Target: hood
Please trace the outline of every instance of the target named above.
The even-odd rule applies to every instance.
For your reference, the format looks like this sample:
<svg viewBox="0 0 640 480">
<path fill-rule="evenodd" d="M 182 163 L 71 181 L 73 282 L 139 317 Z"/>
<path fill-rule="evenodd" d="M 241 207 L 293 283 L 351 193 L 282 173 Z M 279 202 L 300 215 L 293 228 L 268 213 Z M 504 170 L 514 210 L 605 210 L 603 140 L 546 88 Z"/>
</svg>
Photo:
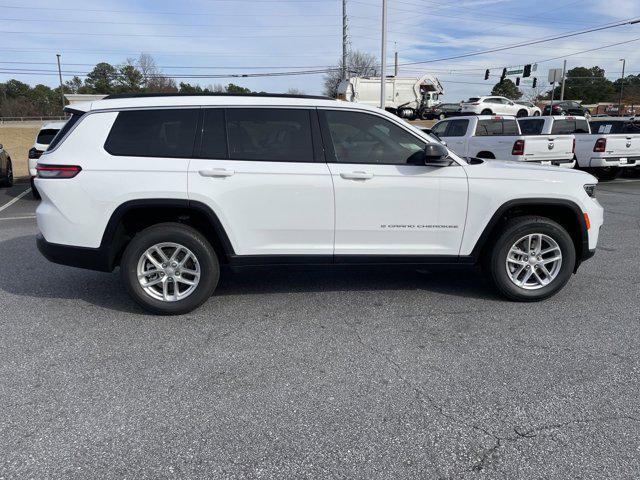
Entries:
<svg viewBox="0 0 640 480">
<path fill-rule="evenodd" d="M 529 162 L 492 160 L 485 160 L 481 163 L 465 165 L 465 169 L 470 178 L 485 178 L 508 179 L 530 181 L 572 182 L 594 183 L 598 183 L 596 177 L 579 170 L 554 166 L 547 166 Z"/>
</svg>

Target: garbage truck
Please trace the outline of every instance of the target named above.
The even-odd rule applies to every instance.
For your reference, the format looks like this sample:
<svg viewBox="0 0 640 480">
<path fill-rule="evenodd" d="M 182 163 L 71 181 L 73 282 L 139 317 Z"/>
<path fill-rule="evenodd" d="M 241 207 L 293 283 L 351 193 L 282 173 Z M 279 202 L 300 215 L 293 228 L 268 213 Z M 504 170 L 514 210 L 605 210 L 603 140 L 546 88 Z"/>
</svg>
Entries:
<svg viewBox="0 0 640 480">
<path fill-rule="evenodd" d="M 386 94 L 385 109 L 397 115 L 402 118 L 411 119 L 421 118 L 426 120 L 426 110 L 441 103 L 440 96 L 444 94 L 444 89 L 436 76 L 426 74 L 421 77 L 398 77 L 390 76 L 386 78 Z M 362 103 L 374 106 L 380 106 L 381 77 L 351 77 L 341 82 L 338 87 L 338 98 L 346 101 Z"/>
</svg>

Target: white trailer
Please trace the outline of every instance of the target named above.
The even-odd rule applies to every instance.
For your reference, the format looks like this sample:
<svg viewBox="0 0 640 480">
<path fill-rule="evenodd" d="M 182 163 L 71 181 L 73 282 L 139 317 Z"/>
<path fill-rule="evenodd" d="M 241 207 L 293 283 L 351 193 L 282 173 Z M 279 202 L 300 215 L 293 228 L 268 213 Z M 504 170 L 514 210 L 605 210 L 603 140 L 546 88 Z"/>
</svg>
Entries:
<svg viewBox="0 0 640 480">
<path fill-rule="evenodd" d="M 386 92 L 385 109 L 403 118 L 415 119 L 422 116 L 425 110 L 440 103 L 439 97 L 444 94 L 444 90 L 437 77 L 430 75 L 425 75 L 421 77 L 386 77 Z M 361 103 L 373 106 L 380 106 L 381 77 L 353 77 L 341 82 L 338 88 L 338 98 L 348 101 Z"/>
</svg>

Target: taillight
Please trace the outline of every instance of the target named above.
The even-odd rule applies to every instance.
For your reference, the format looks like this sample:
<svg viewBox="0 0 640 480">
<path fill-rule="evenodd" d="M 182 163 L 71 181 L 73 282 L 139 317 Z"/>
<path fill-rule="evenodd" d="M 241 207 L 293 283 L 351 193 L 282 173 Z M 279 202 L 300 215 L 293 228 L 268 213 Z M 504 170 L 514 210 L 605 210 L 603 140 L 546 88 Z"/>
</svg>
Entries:
<svg viewBox="0 0 640 480">
<path fill-rule="evenodd" d="M 606 138 L 599 138 L 595 143 L 593 151 L 596 152 L 605 152 L 606 148 Z"/>
<path fill-rule="evenodd" d="M 38 150 L 34 147 L 33 147 L 29 150 L 28 154 L 28 158 L 31 159 L 38 159 L 42 155 L 43 151 Z"/>
<path fill-rule="evenodd" d="M 575 153 L 576 145 L 576 139 L 574 138 L 573 137 L 572 153 L 576 154 Z"/>
<path fill-rule="evenodd" d="M 66 179 L 73 178 L 82 170 L 80 166 L 58 165 L 48 165 L 38 164 L 36 168 L 38 178 L 55 179 L 60 179 L 58 178 Z"/>
<path fill-rule="evenodd" d="M 522 139 L 518 139 L 520 140 L 516 140 L 513 146 L 512 153 L 512 155 L 524 155 L 525 141 Z"/>
</svg>

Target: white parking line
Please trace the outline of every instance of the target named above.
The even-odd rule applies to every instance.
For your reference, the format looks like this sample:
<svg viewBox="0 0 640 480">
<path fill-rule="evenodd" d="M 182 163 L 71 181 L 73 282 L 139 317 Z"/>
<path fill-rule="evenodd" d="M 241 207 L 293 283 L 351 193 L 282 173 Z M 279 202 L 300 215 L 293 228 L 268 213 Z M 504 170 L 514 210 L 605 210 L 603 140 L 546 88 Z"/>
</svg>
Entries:
<svg viewBox="0 0 640 480">
<path fill-rule="evenodd" d="M 2 206 L 0 206 L 0 212 L 8 208 L 12 205 L 19 201 L 22 198 L 31 192 L 31 188 L 29 188 L 10 201 Z"/>
<path fill-rule="evenodd" d="M 17 220 L 30 219 L 34 219 L 37 217 L 34 215 L 29 215 L 31 216 L 26 216 L 10 217 L 0 218 L 0 221 L 7 220 Z"/>
</svg>

